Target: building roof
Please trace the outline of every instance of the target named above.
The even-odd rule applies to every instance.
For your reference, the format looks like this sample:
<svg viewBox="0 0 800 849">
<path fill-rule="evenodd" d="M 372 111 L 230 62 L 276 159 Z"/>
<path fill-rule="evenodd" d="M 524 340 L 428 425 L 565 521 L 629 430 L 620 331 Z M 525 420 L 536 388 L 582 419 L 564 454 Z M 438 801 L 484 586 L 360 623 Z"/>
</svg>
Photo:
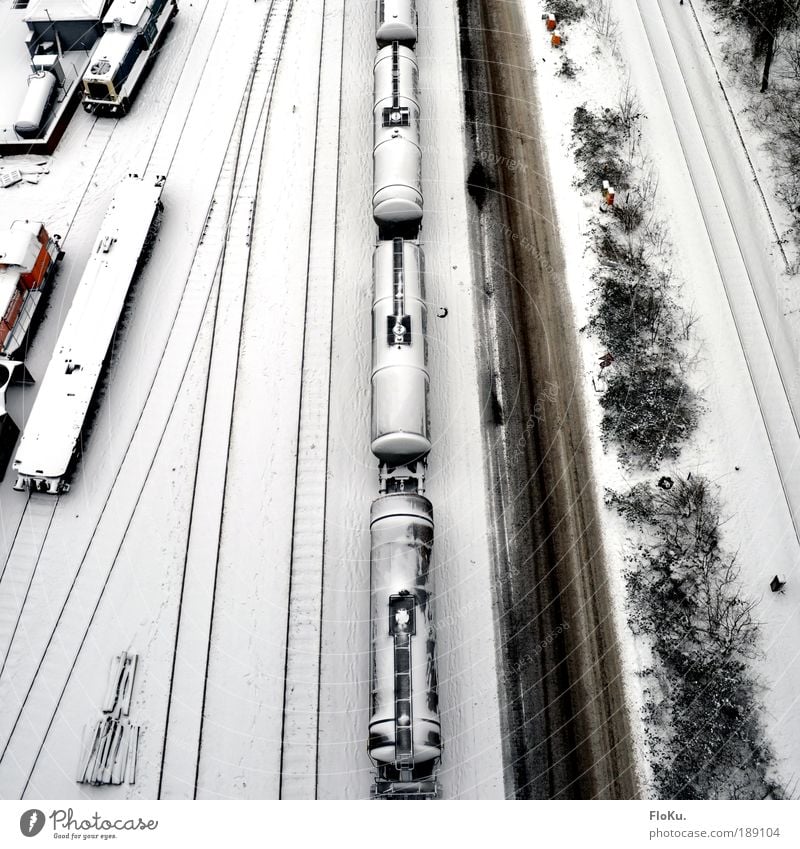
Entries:
<svg viewBox="0 0 800 849">
<path fill-rule="evenodd" d="M 24 18 L 25 21 L 36 21 L 51 20 L 55 21 L 70 20 L 99 20 L 102 16 L 107 0 L 39 0 L 33 4 L 28 13 Z"/>
</svg>

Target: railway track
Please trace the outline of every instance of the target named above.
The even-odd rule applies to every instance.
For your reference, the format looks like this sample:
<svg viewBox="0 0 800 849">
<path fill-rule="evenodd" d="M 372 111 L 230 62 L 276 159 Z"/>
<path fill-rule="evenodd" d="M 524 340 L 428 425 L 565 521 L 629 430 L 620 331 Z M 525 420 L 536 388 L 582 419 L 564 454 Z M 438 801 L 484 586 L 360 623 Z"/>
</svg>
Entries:
<svg viewBox="0 0 800 849">
<path fill-rule="evenodd" d="M 641 0 L 637 0 L 636 6 L 661 83 L 667 105 L 673 120 L 723 288 L 780 482 L 782 492 L 797 540 L 800 545 L 800 484 L 791 473 L 800 443 L 800 424 L 794 394 L 786 375 L 789 368 L 795 369 L 795 362 L 784 363 L 786 349 L 792 349 L 783 338 L 783 329 L 767 319 L 762 287 L 770 285 L 769 281 L 759 282 L 764 273 L 763 269 L 754 269 L 749 252 L 742 247 L 746 240 L 721 177 L 717 157 L 698 112 L 696 98 L 679 59 L 673 35 L 664 14 L 662 0 L 655 4 L 668 39 L 655 39 L 653 18 L 642 10 Z M 660 56 L 671 61 L 671 71 L 677 68 L 689 109 L 681 109 Z M 691 154 L 691 146 L 701 141 L 704 162 Z M 685 120 L 685 112 L 693 114 L 697 132 L 691 134 Z M 758 354 L 764 347 L 762 340 L 766 341 L 769 355 L 766 359 Z M 669 44 L 669 57 L 663 57 L 660 44 Z M 732 242 L 737 246 L 733 255 L 725 250 Z M 791 434 L 787 434 L 783 421 L 791 421 Z M 756 327 L 752 327 L 751 315 L 759 316 Z"/>
<path fill-rule="evenodd" d="M 225 167 L 231 189 L 214 308 L 213 327 L 203 403 L 201 430 L 195 469 L 189 533 L 184 563 L 179 615 L 170 680 L 158 798 L 197 798 L 211 641 L 229 459 L 231 431 L 235 406 L 241 331 L 247 295 L 254 218 L 259 196 L 262 158 L 273 92 L 294 5 L 293 0 L 273 0 L 266 15 L 261 39 L 238 119 L 240 130 L 235 144 L 230 148 Z M 276 38 L 269 42 L 271 21 L 278 19 Z"/>
<path fill-rule="evenodd" d="M 99 535 L 112 532 L 111 525 L 119 525 L 119 514 L 108 509 L 116 493 L 115 486 L 127 465 L 137 462 L 131 458 L 131 450 L 148 408 L 153 388 L 167 361 L 165 345 L 119 465 L 113 477 L 111 486 L 103 501 L 54 623 L 51 627 L 41 650 L 25 657 L 25 661 L 32 670 L 27 685 L 11 694 L 9 688 L 4 688 L 15 704 L 9 704 L 4 712 L 5 725 L 0 725 L 0 785 L 3 789 L 3 795 L 8 795 L 3 774 L 11 759 L 19 773 L 10 777 L 11 783 L 21 776 L 22 796 L 26 792 L 61 702 L 118 559 L 152 469 L 196 346 L 201 327 L 198 321 L 191 349 L 188 353 L 157 441 L 150 454 L 145 473 L 138 486 L 113 557 L 96 592 L 88 594 L 96 603 L 90 605 L 88 621 L 75 652 L 67 666 L 66 678 L 59 666 L 63 658 L 53 658 L 51 648 L 68 606 L 79 593 L 76 589 L 84 583 L 83 569 Z M 20 765 L 31 760 L 25 755 L 26 743 L 15 741 L 15 735 L 36 688 L 63 679 L 63 685 L 42 734 L 41 741 L 28 769 Z M 196 267 L 199 248 L 208 237 L 210 219 L 219 220 L 219 215 L 211 215 L 216 211 L 213 197 L 206 212 L 206 223 L 198 240 L 192 269 Z M 226 184 L 222 166 L 218 175 L 215 196 L 220 192 L 230 195 L 237 203 L 241 186 L 237 184 Z M 215 285 L 222 263 L 221 250 L 217 250 L 217 258 L 210 263 L 217 270 L 206 292 L 202 315 L 213 300 Z M 176 148 L 179 144 L 197 98 L 199 84 L 195 88 L 181 128 Z M 178 320 L 192 273 L 191 269 L 183 283 L 183 291 L 171 325 L 172 329 Z M 46 544 L 47 531 L 42 526 L 42 520 L 33 520 L 34 535 L 41 539 L 41 549 Z M 21 609 L 12 631 L 16 634 L 23 611 Z M 175 162 L 176 151 L 172 150 L 169 157 L 169 167 Z M 27 504 L 19 526 L 23 526 L 26 515 L 30 515 Z M 266 22 L 273 7 L 278 0 L 274 0 L 265 16 Z M 56 515 L 59 499 L 54 499 L 53 516 Z M 230 141 L 234 141 L 236 128 L 231 129 Z M 113 521 L 104 521 L 109 514 L 114 512 Z M 8 655 L 13 647 L 13 637 L 9 644 Z M 252 78 L 254 67 L 247 80 Z"/>
<path fill-rule="evenodd" d="M 331 224 L 337 216 L 343 46 L 338 57 L 326 62 L 331 48 L 326 36 L 328 1 L 324 4 L 319 64 L 313 180 L 310 210 L 299 412 L 289 574 L 289 603 L 287 608 L 279 799 L 312 799 L 317 797 L 320 673 L 328 468 L 331 354 L 333 338 L 333 307 L 336 260 L 336 233 Z M 337 163 L 337 176 L 332 182 L 318 171 L 317 163 L 326 159 Z M 340 7 L 343 30 L 346 1 Z"/>
<path fill-rule="evenodd" d="M 48 537 L 59 499 L 29 493 L 26 504 L 14 534 L 12 544 L 0 574 L 0 667 L 0 681 L 3 676 L 9 656 L 31 589 L 46 541 Z"/>
<path fill-rule="evenodd" d="M 82 208 L 87 195 L 92 186 L 96 183 L 97 173 L 119 125 L 120 119 L 94 116 L 84 144 L 91 145 L 92 149 L 97 150 L 95 163 L 79 197 L 63 234 L 62 245 L 66 245 L 68 237 Z M 168 113 L 189 66 L 185 62 L 181 64 L 181 71 L 173 87 L 166 109 Z M 208 10 L 212 3 L 207 0 L 190 40 L 194 42 L 202 27 Z M 146 168 L 150 165 L 166 124 L 162 123 L 159 127 L 147 159 Z M 218 35 L 221 23 L 230 0 L 226 0 L 225 6 L 220 15 L 213 33 L 212 46 Z M 167 174 L 183 135 L 181 131 L 178 142 L 172 149 L 167 166 L 159 174 Z M 192 94 L 192 104 L 196 96 L 202 72 L 197 76 L 198 82 Z M 208 55 L 201 69 L 206 67 Z M 184 120 L 182 130 L 186 127 L 186 120 Z M 165 45 L 170 44 L 168 35 Z"/>
</svg>

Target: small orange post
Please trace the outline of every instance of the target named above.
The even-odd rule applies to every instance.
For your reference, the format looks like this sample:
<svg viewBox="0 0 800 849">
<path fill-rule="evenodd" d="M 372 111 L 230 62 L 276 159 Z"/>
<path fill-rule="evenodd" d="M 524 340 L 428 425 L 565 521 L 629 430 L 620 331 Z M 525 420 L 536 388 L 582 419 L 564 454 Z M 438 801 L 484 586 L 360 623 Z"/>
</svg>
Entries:
<svg viewBox="0 0 800 849">
<path fill-rule="evenodd" d="M 546 22 L 546 26 L 547 30 L 553 32 L 556 28 L 557 24 L 556 15 L 551 13 L 547 15 Z"/>
<path fill-rule="evenodd" d="M 557 47 L 561 46 L 562 42 L 562 36 L 557 30 L 553 30 L 551 38 L 551 44 L 553 47 Z"/>
</svg>

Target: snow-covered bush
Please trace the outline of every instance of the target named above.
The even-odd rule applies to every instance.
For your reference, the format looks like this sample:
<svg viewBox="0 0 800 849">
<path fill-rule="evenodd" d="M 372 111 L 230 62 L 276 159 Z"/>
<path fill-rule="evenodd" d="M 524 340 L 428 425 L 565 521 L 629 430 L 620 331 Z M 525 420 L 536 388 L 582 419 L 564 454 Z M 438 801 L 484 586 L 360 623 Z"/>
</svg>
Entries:
<svg viewBox="0 0 800 849">
<path fill-rule="evenodd" d="M 600 402 L 604 411 L 602 427 L 604 441 L 615 443 L 623 464 L 650 467 L 677 456 L 682 443 L 696 427 L 701 401 L 686 382 L 686 357 L 678 341 L 687 322 L 672 292 L 677 288 L 668 269 L 668 244 L 662 223 L 654 213 L 657 183 L 639 148 L 639 109 L 628 89 L 622 95 L 617 108 L 593 112 L 584 105 L 575 110 L 573 129 L 576 158 L 583 168 L 582 185 L 598 193 L 600 178 L 613 180 L 617 190 L 615 203 L 598 219 L 593 246 L 599 263 L 592 277 L 596 287 L 589 327 L 614 358 Z"/>
<path fill-rule="evenodd" d="M 583 18 L 586 12 L 585 3 L 574 0 L 548 0 L 546 12 L 555 14 L 558 21 L 569 23 Z"/>
<path fill-rule="evenodd" d="M 749 664 L 757 655 L 758 627 L 752 616 L 754 603 L 743 597 L 735 557 L 721 550 L 719 504 L 716 488 L 701 476 L 670 479 L 668 489 L 641 482 L 625 493 L 607 492 L 607 501 L 640 531 L 642 541 L 627 555 L 626 579 L 629 595 L 629 621 L 634 632 L 648 635 L 658 664 L 643 674 L 652 681 L 646 715 L 655 794 L 668 799 L 749 798 L 782 797 L 782 789 L 772 780 L 773 757 L 765 740 L 759 717 L 758 686 Z"/>
</svg>

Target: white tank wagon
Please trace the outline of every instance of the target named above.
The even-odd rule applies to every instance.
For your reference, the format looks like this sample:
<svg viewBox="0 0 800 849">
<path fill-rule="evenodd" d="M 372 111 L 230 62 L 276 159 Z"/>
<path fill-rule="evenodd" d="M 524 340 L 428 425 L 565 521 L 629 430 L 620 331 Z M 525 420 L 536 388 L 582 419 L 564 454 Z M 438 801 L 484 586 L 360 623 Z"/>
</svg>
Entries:
<svg viewBox="0 0 800 849">
<path fill-rule="evenodd" d="M 114 0 L 103 19 L 104 32 L 93 50 L 88 69 L 83 76 L 83 106 L 86 111 L 119 116 L 126 113 L 147 69 L 156 56 L 168 30 L 168 25 L 178 10 L 176 0 Z"/>
<path fill-rule="evenodd" d="M 417 39 L 418 19 L 415 0 L 379 0 L 376 4 L 376 39 L 379 45 L 383 46 L 396 41 L 413 47 Z"/>
<path fill-rule="evenodd" d="M 120 184 L 106 213 L 29 417 L 13 463 L 17 478 L 14 488 L 58 494 L 69 489 L 68 479 L 81 446 L 83 429 L 127 295 L 156 222 L 164 178 L 146 182 L 132 174 Z"/>
<path fill-rule="evenodd" d="M 51 284 L 58 263 L 63 256 L 57 234 L 52 237 L 42 223 L 25 220 L 17 220 L 6 230 L 0 230 L 0 357 L 20 359 L 29 333 L 33 327 L 39 308 Z"/>
<path fill-rule="evenodd" d="M 434 625 L 431 607 L 433 587 L 430 559 L 434 532 L 432 506 L 425 497 L 415 493 L 385 495 L 373 501 L 371 513 L 371 698 L 368 748 L 370 757 L 378 770 L 372 794 L 378 798 L 433 798 L 438 794 L 435 772 L 442 750 L 438 704 Z"/>
<path fill-rule="evenodd" d="M 418 69 L 413 50 L 396 43 L 379 50 L 374 65 L 374 164 L 373 215 L 379 225 L 418 225 L 423 216 L 423 201 L 421 189 L 421 153 L 419 142 Z"/>
<path fill-rule="evenodd" d="M 431 448 L 429 430 L 426 328 L 427 314 L 423 286 L 423 252 L 417 243 L 400 238 L 378 243 L 374 256 L 374 298 L 372 316 L 372 451 L 381 463 L 381 491 L 400 488 L 423 491 L 425 459 Z"/>
<path fill-rule="evenodd" d="M 37 138 L 41 133 L 42 128 L 55 96 L 57 87 L 57 80 L 53 72 L 42 70 L 31 74 L 28 78 L 27 91 L 14 126 L 15 132 L 24 138 Z"/>
</svg>

